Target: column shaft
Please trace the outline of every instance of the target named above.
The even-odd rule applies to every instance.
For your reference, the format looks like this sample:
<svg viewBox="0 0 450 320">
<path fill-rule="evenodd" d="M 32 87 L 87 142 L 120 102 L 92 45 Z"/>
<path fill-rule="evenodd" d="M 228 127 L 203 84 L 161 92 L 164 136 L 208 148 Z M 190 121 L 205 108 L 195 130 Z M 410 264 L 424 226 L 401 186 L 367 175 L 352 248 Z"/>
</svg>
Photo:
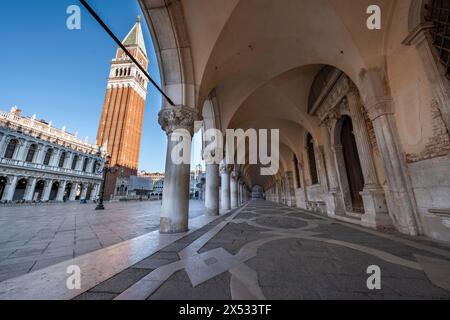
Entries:
<svg viewBox="0 0 450 320">
<path fill-rule="evenodd" d="M 205 198 L 205 202 L 206 212 L 211 215 L 219 215 L 219 165 L 215 164 L 206 164 L 206 179 Z"/>
</svg>

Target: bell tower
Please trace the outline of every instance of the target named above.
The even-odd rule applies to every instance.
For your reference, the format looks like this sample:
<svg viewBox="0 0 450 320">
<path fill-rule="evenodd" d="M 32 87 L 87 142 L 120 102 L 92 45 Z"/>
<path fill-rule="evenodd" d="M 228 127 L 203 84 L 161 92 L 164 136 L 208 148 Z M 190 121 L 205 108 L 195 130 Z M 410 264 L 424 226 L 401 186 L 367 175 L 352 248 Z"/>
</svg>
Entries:
<svg viewBox="0 0 450 320">
<path fill-rule="evenodd" d="M 105 98 L 97 136 L 97 145 L 103 146 L 107 150 L 107 154 L 111 157 L 109 167 L 117 169 L 115 174 L 107 174 L 105 186 L 105 199 L 109 199 L 114 193 L 115 184 L 117 176 L 126 177 L 137 174 L 141 140 L 144 109 L 147 92 L 148 79 L 120 47 L 116 51 L 116 57 L 112 60 Z M 148 61 L 139 15 L 137 21 L 122 43 L 133 56 L 141 65 L 147 71 Z"/>
</svg>

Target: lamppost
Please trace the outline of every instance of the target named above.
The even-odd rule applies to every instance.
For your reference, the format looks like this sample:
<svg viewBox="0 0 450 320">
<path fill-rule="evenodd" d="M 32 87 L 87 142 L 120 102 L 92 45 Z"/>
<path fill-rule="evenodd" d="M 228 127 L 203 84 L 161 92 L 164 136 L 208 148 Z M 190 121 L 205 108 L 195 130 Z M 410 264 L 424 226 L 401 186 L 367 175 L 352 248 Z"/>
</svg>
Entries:
<svg viewBox="0 0 450 320">
<path fill-rule="evenodd" d="M 105 163 L 103 167 L 103 168 L 98 172 L 102 174 L 103 178 L 101 189 L 99 202 L 96 207 L 95 210 L 104 210 L 105 208 L 103 203 L 104 201 L 104 196 L 106 181 L 108 172 L 109 173 L 114 174 L 119 170 L 116 168 L 109 168 L 111 157 L 110 155 L 106 155 L 105 159 Z"/>
</svg>

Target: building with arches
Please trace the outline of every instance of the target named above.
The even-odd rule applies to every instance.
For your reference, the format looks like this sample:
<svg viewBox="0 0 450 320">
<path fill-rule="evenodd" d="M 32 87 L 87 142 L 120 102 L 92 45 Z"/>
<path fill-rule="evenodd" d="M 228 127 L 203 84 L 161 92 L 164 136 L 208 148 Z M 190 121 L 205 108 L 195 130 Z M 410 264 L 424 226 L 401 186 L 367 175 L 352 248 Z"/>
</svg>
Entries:
<svg viewBox="0 0 450 320">
<path fill-rule="evenodd" d="M 77 138 L 74 134 L 53 127 L 48 123 L 42 120 L 36 120 L 36 116 L 30 117 L 22 116 L 20 109 L 13 107 L 10 112 L 0 111 L 0 203 L 33 202 L 53 202 L 72 201 L 82 199 L 95 199 L 99 192 L 102 179 L 101 169 L 104 163 L 102 152 L 98 146 L 90 144 Z"/>
<path fill-rule="evenodd" d="M 176 1 L 139 0 L 152 34 L 160 66 L 163 89 L 176 105 L 163 101 L 159 122 L 170 140 L 175 129 L 184 129 L 193 134 L 195 121 L 203 118 L 205 129 L 280 129 L 280 169 L 275 175 L 260 176 L 260 165 L 209 164 L 206 169 L 206 208 L 211 214 L 237 207 L 247 199 L 254 186 L 262 186 L 267 200 L 315 211 L 337 219 L 375 229 L 393 229 L 412 236 L 421 235 L 450 242 L 450 143 L 449 16 L 448 1 L 423 0 L 377 1 L 381 13 L 381 30 L 367 28 L 367 9 L 373 4 L 367 0 L 330 1 L 326 0 L 304 1 L 241 0 L 219 1 Z M 161 220 L 161 232 L 168 233 L 188 230 L 189 166 L 167 162 Z M 167 153 L 171 152 L 175 145 L 168 142 Z"/>
</svg>

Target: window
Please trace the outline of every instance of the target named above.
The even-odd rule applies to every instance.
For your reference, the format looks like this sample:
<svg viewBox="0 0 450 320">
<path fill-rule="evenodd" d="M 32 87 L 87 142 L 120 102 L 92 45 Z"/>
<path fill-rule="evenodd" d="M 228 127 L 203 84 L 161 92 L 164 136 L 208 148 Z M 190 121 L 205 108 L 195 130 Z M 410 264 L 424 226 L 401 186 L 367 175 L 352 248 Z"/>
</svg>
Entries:
<svg viewBox="0 0 450 320">
<path fill-rule="evenodd" d="M 85 172 L 86 172 L 87 167 L 89 160 L 88 158 L 85 158 L 83 165 L 83 167 L 82 171 Z"/>
<path fill-rule="evenodd" d="M 63 168 L 66 157 L 66 152 L 63 152 L 60 157 L 58 166 L 61 168 Z"/>
<path fill-rule="evenodd" d="M 297 188 L 301 188 L 300 173 L 299 169 L 299 165 L 298 160 L 295 154 L 294 155 L 294 160 L 293 158 L 295 169 L 295 173 Z"/>
<path fill-rule="evenodd" d="M 49 165 L 51 157 L 53 153 L 53 149 L 49 148 L 46 153 L 43 164 L 45 165 Z"/>
<path fill-rule="evenodd" d="M 429 0 L 427 4 L 425 4 L 425 20 L 432 23 L 433 27 L 430 31 L 433 41 L 432 45 L 437 49 L 437 57 L 440 63 L 444 66 L 447 78 L 450 79 L 450 0 Z"/>
<path fill-rule="evenodd" d="M 312 185 L 320 184 L 319 183 L 317 169 L 316 161 L 315 157 L 314 142 L 312 136 L 308 132 L 307 139 L 307 146 L 308 160 L 310 175 Z"/>
<path fill-rule="evenodd" d="M 33 162 L 34 156 L 36 152 L 37 147 L 36 144 L 31 144 L 28 151 L 26 158 L 26 162 Z"/>
<path fill-rule="evenodd" d="M 71 169 L 74 170 L 76 169 L 76 166 L 78 161 L 78 157 L 76 154 L 73 158 L 71 166 Z"/>
<path fill-rule="evenodd" d="M 15 139 L 11 139 L 8 144 L 4 155 L 4 158 L 11 159 L 13 158 L 16 148 L 18 144 L 18 141 Z"/>
</svg>

